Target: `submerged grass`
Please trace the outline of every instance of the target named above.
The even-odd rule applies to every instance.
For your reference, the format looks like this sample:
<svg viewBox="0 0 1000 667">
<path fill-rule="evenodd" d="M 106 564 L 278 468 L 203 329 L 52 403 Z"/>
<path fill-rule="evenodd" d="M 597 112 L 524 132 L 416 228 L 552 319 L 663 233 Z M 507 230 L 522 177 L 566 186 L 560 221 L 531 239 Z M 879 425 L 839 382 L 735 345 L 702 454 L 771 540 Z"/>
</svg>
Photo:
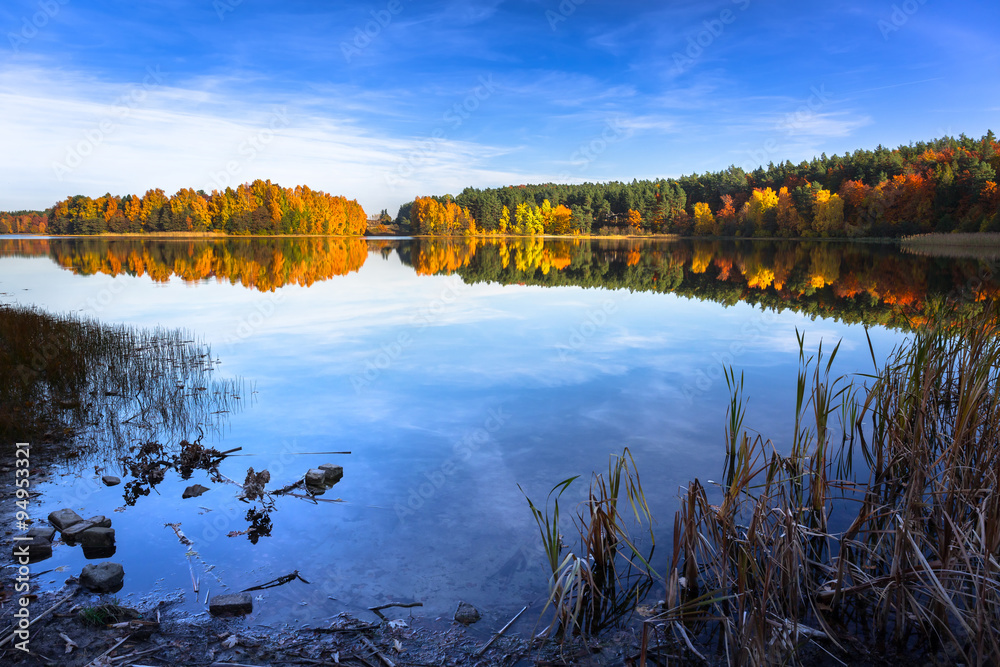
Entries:
<svg viewBox="0 0 1000 667">
<path fill-rule="evenodd" d="M 689 637 L 716 642 L 716 652 L 732 665 L 796 664 L 806 643 L 820 644 L 826 652 L 849 654 L 852 648 L 947 656 L 947 660 L 973 665 L 1000 664 L 1000 393 L 1000 329 L 995 311 L 988 317 L 966 322 L 956 331 L 921 333 L 895 350 L 886 364 L 855 380 L 829 375 L 836 352 L 807 357 L 801 335 L 795 428 L 787 455 L 760 437 L 751 438 L 741 427 L 745 413 L 741 379 L 727 375 L 732 396 L 726 433 L 727 453 L 725 484 L 708 489 L 696 479 L 689 485 L 676 518 L 671 566 L 667 575 L 665 612 L 647 622 L 647 628 L 671 629 L 693 649 Z"/>
<path fill-rule="evenodd" d="M 238 409 L 244 388 L 240 380 L 215 380 L 210 349 L 189 339 L 185 331 L 161 329 L 145 330 L 127 326 L 102 324 L 96 320 L 69 315 L 54 315 L 29 307 L 0 305 L 0 401 L 0 440 L 7 442 L 75 442 L 81 452 L 96 446 L 109 449 L 111 454 L 119 454 L 135 441 L 160 437 L 178 439 L 192 434 L 195 429 L 212 430 L 222 427 L 226 413 Z"/>
</svg>

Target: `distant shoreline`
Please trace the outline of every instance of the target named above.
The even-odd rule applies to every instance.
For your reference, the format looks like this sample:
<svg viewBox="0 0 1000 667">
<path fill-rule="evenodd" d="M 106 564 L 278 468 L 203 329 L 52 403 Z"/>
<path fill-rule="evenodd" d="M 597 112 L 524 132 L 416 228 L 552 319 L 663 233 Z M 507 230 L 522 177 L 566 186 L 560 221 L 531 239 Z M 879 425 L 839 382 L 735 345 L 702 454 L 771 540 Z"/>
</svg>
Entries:
<svg viewBox="0 0 1000 667">
<path fill-rule="evenodd" d="M 915 250 L 926 250 L 937 247 L 957 250 L 963 248 L 987 248 L 1000 250 L 1000 233 L 961 232 L 947 233 L 932 233 L 901 237 L 784 237 L 778 236 L 756 237 L 726 236 L 705 236 L 670 234 L 629 235 L 625 234 L 603 235 L 595 234 L 559 235 L 472 234 L 437 235 L 417 234 L 327 235 L 323 234 L 229 234 L 217 231 L 205 232 L 165 232 L 74 234 L 34 234 L 30 233 L 2 234 L 0 238 L 13 237 L 54 238 L 203 239 L 264 239 L 287 238 L 354 238 L 368 240 L 411 239 L 537 239 L 560 240 L 642 240 L 673 241 L 681 239 L 711 241 L 803 241 L 879 243 L 899 243 L 902 248 L 911 248 Z"/>
</svg>

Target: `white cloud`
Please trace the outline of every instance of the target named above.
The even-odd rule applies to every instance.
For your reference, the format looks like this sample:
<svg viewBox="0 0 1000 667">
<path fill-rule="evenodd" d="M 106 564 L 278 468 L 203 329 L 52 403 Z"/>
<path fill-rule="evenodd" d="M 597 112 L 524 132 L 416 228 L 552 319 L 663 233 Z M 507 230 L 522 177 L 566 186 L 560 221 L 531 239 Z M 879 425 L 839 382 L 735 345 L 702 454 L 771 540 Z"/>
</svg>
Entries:
<svg viewBox="0 0 1000 667">
<path fill-rule="evenodd" d="M 43 208 L 70 194 L 125 194 L 160 187 L 171 193 L 182 187 L 208 188 L 229 178 L 234 184 L 264 177 L 286 186 L 301 184 L 358 199 L 369 210 L 391 207 L 420 194 L 459 190 L 470 182 L 523 182 L 528 176 L 490 169 L 488 160 L 505 151 L 496 147 L 467 141 L 391 137 L 368 129 L 358 117 L 356 101 L 343 103 L 333 91 L 321 100 L 313 93 L 308 99 L 280 98 L 267 103 L 247 101 L 232 91 L 232 82 L 207 81 L 204 87 L 173 86 L 166 78 L 144 74 L 134 84 L 106 83 L 81 74 L 36 67 L 10 66 L 0 72 L 0 129 L 8 155 L 18 157 L 0 166 L 0 177 L 6 186 L 0 209 Z M 328 110 L 321 115 L 315 110 L 321 105 Z"/>
</svg>

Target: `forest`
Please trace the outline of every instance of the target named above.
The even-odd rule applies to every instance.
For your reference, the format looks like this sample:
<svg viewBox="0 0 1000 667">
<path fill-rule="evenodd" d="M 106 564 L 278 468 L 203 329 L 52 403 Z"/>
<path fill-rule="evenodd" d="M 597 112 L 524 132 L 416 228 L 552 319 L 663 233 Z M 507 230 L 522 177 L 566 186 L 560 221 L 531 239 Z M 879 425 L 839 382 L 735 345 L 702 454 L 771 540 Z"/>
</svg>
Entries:
<svg viewBox="0 0 1000 667">
<path fill-rule="evenodd" d="M 495 233 L 525 235 L 550 234 L 668 234 L 734 237 L 894 237 L 933 232 L 1000 232 L 1000 196 L 996 184 L 1000 163 L 1000 147 L 992 130 L 978 140 L 961 135 L 889 149 L 882 147 L 829 157 L 824 154 L 808 162 L 772 164 L 749 172 L 733 166 L 723 171 L 670 179 L 599 183 L 522 185 L 483 189 L 467 188 L 458 195 L 420 197 L 400 207 L 396 222 L 418 234 L 439 235 Z"/>
<path fill-rule="evenodd" d="M 0 233 L 71 234 L 174 232 L 221 232 L 232 235 L 277 235 L 286 234 L 335 235 L 361 235 L 366 231 L 367 215 L 358 202 L 301 186 L 289 189 L 260 179 L 210 194 L 186 188 L 169 197 L 162 189 L 150 189 L 143 195 L 116 196 L 109 193 L 96 199 L 83 195 L 72 196 L 56 203 L 47 213 L 27 212 L 0 214 Z"/>
</svg>

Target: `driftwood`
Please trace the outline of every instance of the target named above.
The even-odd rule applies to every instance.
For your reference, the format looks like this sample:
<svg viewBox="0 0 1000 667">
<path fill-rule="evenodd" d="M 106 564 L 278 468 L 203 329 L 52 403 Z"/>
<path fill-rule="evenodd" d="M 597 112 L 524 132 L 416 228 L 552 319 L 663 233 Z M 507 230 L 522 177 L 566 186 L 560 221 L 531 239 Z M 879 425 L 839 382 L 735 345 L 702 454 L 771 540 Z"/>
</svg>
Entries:
<svg viewBox="0 0 1000 667">
<path fill-rule="evenodd" d="M 297 570 L 289 574 L 277 578 L 263 584 L 244 589 L 240 592 L 247 592 L 271 588 L 283 585 L 297 579 L 307 584 L 311 584 L 309 582 L 299 575 Z"/>
</svg>

